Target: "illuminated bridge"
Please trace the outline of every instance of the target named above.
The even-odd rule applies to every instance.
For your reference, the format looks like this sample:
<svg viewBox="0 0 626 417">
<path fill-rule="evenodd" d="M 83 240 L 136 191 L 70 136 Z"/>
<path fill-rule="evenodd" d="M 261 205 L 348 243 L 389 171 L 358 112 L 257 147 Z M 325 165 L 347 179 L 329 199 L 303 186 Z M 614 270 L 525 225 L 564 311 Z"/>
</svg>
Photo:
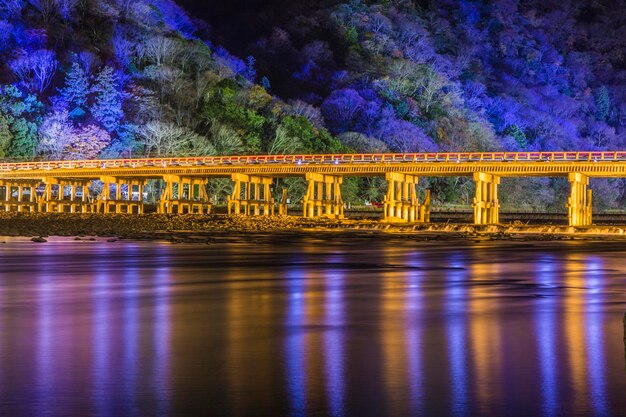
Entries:
<svg viewBox="0 0 626 417">
<path fill-rule="evenodd" d="M 344 177 L 384 177 L 389 183 L 384 205 L 384 216 L 387 221 L 429 222 L 430 196 L 428 190 L 424 201 L 418 201 L 416 189 L 419 177 L 462 176 L 472 177 L 477 185 L 473 203 L 475 224 L 494 224 L 499 222 L 498 186 L 502 177 L 567 177 L 571 186 L 567 205 L 569 224 L 573 226 L 591 225 L 591 191 L 588 187 L 590 177 L 626 177 L 626 151 L 620 152 L 541 152 L 360 154 L 226 156 L 62 161 L 0 163 L 0 207 L 7 211 L 143 213 L 145 189 L 148 180 L 159 179 L 166 182 L 157 206 L 160 213 L 207 213 L 211 208 L 205 185 L 211 178 L 230 178 L 234 182 L 232 195 L 228 198 L 228 212 L 252 215 L 273 215 L 277 206 L 279 213 L 286 213 L 286 194 L 277 205 L 270 192 L 275 178 L 302 177 L 309 183 L 303 202 L 303 216 L 342 218 L 344 207 L 340 187 Z"/>
</svg>

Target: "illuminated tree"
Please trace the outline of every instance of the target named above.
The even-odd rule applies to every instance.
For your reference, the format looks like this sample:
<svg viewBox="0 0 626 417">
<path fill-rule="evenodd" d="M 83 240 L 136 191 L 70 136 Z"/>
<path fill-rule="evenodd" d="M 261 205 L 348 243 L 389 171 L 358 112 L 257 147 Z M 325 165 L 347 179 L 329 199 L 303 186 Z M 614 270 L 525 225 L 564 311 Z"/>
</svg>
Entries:
<svg viewBox="0 0 626 417">
<path fill-rule="evenodd" d="M 140 45 L 139 52 L 139 57 L 158 66 L 174 62 L 176 58 L 183 50 L 182 46 L 177 40 L 158 35 L 157 36 L 153 36 L 147 39 Z"/>
<path fill-rule="evenodd" d="M 10 62 L 10 67 L 14 74 L 26 85 L 33 91 L 42 92 L 48 87 L 53 78 L 57 68 L 56 52 L 44 49 L 33 51 L 21 50 L 16 58 Z"/>
<path fill-rule="evenodd" d="M 365 101 L 355 89 L 342 89 L 333 92 L 324 102 L 321 107 L 322 113 L 328 125 L 336 131 L 342 132 L 348 130 L 353 126 L 357 118 L 365 105 Z"/>
<path fill-rule="evenodd" d="M 233 129 L 217 122 L 214 122 L 210 130 L 211 138 L 215 148 L 215 152 L 220 155 L 234 155 L 243 153 L 244 149 L 243 141 L 238 133 Z"/>
<path fill-rule="evenodd" d="M 38 127 L 41 122 L 41 115 L 43 106 L 34 95 L 26 94 L 16 86 L 12 85 L 0 86 L 0 114 L 5 120 L 9 127 L 9 131 L 12 136 L 11 142 L 8 153 L 13 157 L 26 158 L 33 158 L 37 142 L 37 133 Z"/>
<path fill-rule="evenodd" d="M 13 139 L 13 135 L 10 129 L 9 122 L 6 116 L 0 114 L 0 157 L 4 157 L 7 156 L 7 152 Z"/>
<path fill-rule="evenodd" d="M 93 103 L 90 109 L 92 116 L 101 123 L 104 128 L 109 132 L 113 131 L 118 127 L 120 122 L 124 118 L 124 113 L 122 108 L 123 100 L 122 94 L 118 89 L 118 80 L 113 68 L 106 66 L 97 76 L 91 91 L 96 95 Z"/>
<path fill-rule="evenodd" d="M 21 0 L 0 0 L 0 16 L 4 15 L 9 18 L 12 18 L 19 15 L 21 11 L 24 6 L 25 2 Z"/>
<path fill-rule="evenodd" d="M 290 135 L 289 129 L 282 125 L 280 125 L 276 130 L 275 136 L 270 145 L 268 151 L 269 154 L 294 154 L 303 151 L 303 146 L 299 138 L 294 136 Z"/>
<path fill-rule="evenodd" d="M 87 106 L 87 100 L 90 89 L 88 79 L 86 73 L 78 63 L 73 63 L 71 68 L 67 73 L 65 79 L 65 85 L 60 91 L 62 101 L 70 110 L 71 114 L 84 113 Z"/>
<path fill-rule="evenodd" d="M 186 129 L 176 126 L 176 125 L 155 120 L 147 123 L 138 129 L 138 134 L 143 140 L 147 155 L 162 156 L 169 156 L 186 155 L 191 153 L 199 148 L 205 148 L 201 150 L 210 154 L 215 153 L 206 139 Z"/>
<path fill-rule="evenodd" d="M 62 159 L 64 151 L 74 141 L 75 130 L 69 119 L 69 114 L 67 110 L 60 110 L 52 113 L 45 118 L 39 129 L 39 139 L 38 152 L 48 156 L 52 159 Z"/>
<path fill-rule="evenodd" d="M 77 129 L 74 133 L 72 140 L 66 148 L 65 152 L 67 159 L 93 159 L 98 157 L 103 149 L 109 145 L 111 141 L 111 138 L 108 132 L 97 126 L 91 124 Z"/>
</svg>

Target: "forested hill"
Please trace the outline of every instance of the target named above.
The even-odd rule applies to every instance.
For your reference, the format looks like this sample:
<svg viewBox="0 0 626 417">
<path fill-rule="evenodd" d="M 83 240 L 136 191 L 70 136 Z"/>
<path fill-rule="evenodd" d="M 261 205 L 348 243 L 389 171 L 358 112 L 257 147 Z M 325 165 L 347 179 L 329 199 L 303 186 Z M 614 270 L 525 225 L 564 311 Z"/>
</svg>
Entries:
<svg viewBox="0 0 626 417">
<path fill-rule="evenodd" d="M 361 151 L 621 149 L 625 147 L 626 24 L 624 2 L 594 2 L 524 0 L 468 1 L 282 1 L 180 2 L 165 0 L 0 0 L 0 158 L 87 158 L 138 155 L 163 155 Z"/>
<path fill-rule="evenodd" d="M 190 17 L 180 6 L 170 0 L 38 0 L 34 1 L 0 0 L 0 157 L 17 159 L 123 157 L 142 155 L 196 155 L 253 153 L 328 152 L 344 151 L 342 145 L 316 119 L 313 124 L 304 116 L 316 110 L 303 103 L 289 104 L 272 95 L 260 85 L 253 57 L 236 58 L 223 48 L 208 41 L 208 25 Z"/>
<path fill-rule="evenodd" d="M 530 0 L 463 1 L 458 0 L 414 1 L 336 1 L 232 0 L 226 4 L 205 7 L 194 1 L 195 13 L 212 23 L 212 39 L 219 39 L 241 56 L 254 54 L 258 73 L 267 76 L 275 92 L 284 98 L 303 100 L 320 108 L 325 125 L 347 143 L 370 148 L 375 144 L 399 151 L 428 150 L 487 150 L 623 149 L 626 108 L 624 104 L 626 33 L 624 1 Z M 245 5 L 251 13 L 241 13 Z M 237 22 L 234 27 L 224 22 Z"/>
</svg>

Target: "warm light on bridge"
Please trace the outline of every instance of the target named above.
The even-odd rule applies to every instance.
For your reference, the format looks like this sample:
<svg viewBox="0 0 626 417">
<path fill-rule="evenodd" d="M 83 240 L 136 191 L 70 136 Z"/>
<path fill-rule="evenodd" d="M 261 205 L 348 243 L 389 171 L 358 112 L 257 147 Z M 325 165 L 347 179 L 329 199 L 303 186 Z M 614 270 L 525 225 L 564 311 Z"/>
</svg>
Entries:
<svg viewBox="0 0 626 417">
<path fill-rule="evenodd" d="M 475 224 L 493 224 L 499 222 L 498 186 L 502 177 L 527 177 L 532 176 L 567 177 L 572 187 L 567 205 L 569 224 L 573 226 L 587 226 L 591 224 L 591 192 L 588 188 L 590 177 L 626 177 L 626 151 L 592 151 L 587 152 L 476 152 L 440 153 L 278 155 L 180 157 L 174 158 L 143 158 L 100 160 L 14 162 L 0 163 L 0 187 L 5 188 L 4 209 L 11 211 L 45 211 L 143 213 L 143 200 L 131 196 L 142 195 L 147 180 L 156 179 L 165 181 L 166 185 L 158 203 L 159 211 L 167 213 L 208 212 L 211 204 L 204 185 L 212 178 L 231 178 L 235 185 L 228 202 L 229 213 L 241 213 L 249 215 L 273 215 L 276 207 L 271 187 L 275 178 L 298 177 L 305 178 L 309 186 L 302 202 L 304 217 L 342 218 L 344 204 L 340 193 L 344 176 L 384 176 L 389 185 L 384 204 L 384 218 L 389 221 L 428 222 L 431 196 L 422 202 L 417 200 L 416 186 L 420 177 L 471 176 L 477 185 L 473 203 Z M 94 202 L 85 198 L 92 181 L 101 181 L 105 185 Z M 286 214 L 286 197 L 277 211 Z M 46 190 L 41 194 L 36 192 L 43 185 Z"/>
<path fill-rule="evenodd" d="M 271 155 L 231 156 L 209 156 L 162 158 L 142 158 L 98 160 L 52 161 L 17 162 L 6 162 L 0 163 L 0 171 L 8 171 L 26 169 L 119 168 L 123 167 L 127 168 L 187 166 L 200 165 L 257 164 L 324 164 L 385 163 L 462 162 L 574 162 L 619 161 L 626 162 L 626 151 L 590 151 L 586 152 L 471 152 L 445 153 L 410 153 L 350 154 Z"/>
</svg>

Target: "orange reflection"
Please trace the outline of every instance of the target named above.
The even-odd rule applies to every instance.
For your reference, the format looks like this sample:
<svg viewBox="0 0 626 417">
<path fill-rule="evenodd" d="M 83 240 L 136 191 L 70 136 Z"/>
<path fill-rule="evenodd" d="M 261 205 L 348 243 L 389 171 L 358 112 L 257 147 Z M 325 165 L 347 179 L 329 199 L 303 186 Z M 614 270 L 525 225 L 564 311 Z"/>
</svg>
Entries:
<svg viewBox="0 0 626 417">
<path fill-rule="evenodd" d="M 270 381 L 273 374 L 276 361 L 274 346 L 270 343 L 272 331 L 269 325 L 276 315 L 271 302 L 271 293 L 276 290 L 271 283 L 275 276 L 269 271 L 260 268 L 252 276 L 249 269 L 227 268 L 223 278 L 231 282 L 227 283 L 227 295 L 225 320 L 227 325 L 226 338 L 226 359 L 231 411 L 232 415 L 245 415 L 245 405 L 252 397 L 261 409 L 271 407 L 272 396 L 271 383 L 259 383 L 259 381 Z M 255 350 L 254 355 L 250 355 L 249 342 L 254 339 Z M 257 326 L 249 327 L 250 322 L 258 323 Z"/>
<path fill-rule="evenodd" d="M 501 321 L 492 315 L 501 308 L 499 298 L 494 292 L 496 287 L 488 283 L 500 276 L 500 264 L 496 262 L 490 263 L 472 262 L 469 271 L 469 279 L 472 284 L 468 306 L 471 317 L 469 321 L 470 344 L 474 362 L 474 372 L 476 380 L 476 392 L 478 409 L 482 414 L 488 411 L 488 406 L 500 400 L 502 396 L 501 383 L 502 361 L 502 336 Z M 476 256 L 480 259 L 489 259 L 488 254 Z"/>
<path fill-rule="evenodd" d="M 405 294 L 406 286 L 405 279 L 406 271 L 386 270 L 380 273 L 380 279 L 382 283 L 381 292 L 381 340 L 383 351 L 386 402 L 390 406 L 387 410 L 387 415 L 407 415 L 407 410 L 401 406 L 407 404 L 409 376 L 407 371 L 406 328 L 406 301 Z M 387 264 L 397 264 L 403 261 L 393 257 L 398 252 L 394 248 L 386 247 L 383 260 Z"/>
<path fill-rule="evenodd" d="M 563 300 L 564 312 L 565 346 L 567 350 L 573 392 L 574 409 L 579 410 L 588 405 L 587 363 L 584 315 L 583 307 L 585 300 L 585 266 L 584 259 L 579 254 L 567 254 L 564 260 L 564 284 L 566 288 Z"/>
</svg>

